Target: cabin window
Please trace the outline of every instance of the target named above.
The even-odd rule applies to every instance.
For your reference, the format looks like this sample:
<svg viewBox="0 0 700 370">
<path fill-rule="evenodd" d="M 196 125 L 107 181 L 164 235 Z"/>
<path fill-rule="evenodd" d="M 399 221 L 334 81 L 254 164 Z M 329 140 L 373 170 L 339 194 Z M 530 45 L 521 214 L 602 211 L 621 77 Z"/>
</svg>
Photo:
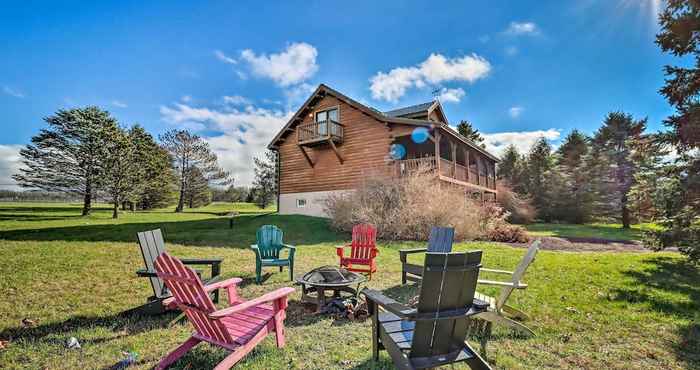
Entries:
<svg viewBox="0 0 700 370">
<path fill-rule="evenodd" d="M 297 199 L 296 202 L 297 208 L 302 208 L 306 207 L 306 199 Z"/>
<path fill-rule="evenodd" d="M 321 111 L 316 113 L 316 122 L 318 122 L 318 130 L 320 135 L 328 135 L 328 120 L 335 121 L 333 122 L 338 122 L 338 108 Z"/>
</svg>

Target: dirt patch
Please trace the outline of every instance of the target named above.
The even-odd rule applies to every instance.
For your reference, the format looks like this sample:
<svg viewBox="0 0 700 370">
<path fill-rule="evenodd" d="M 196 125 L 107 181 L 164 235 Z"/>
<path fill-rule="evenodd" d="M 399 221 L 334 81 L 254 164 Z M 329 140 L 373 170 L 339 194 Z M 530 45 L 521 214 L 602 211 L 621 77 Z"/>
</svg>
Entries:
<svg viewBox="0 0 700 370">
<path fill-rule="evenodd" d="M 596 252 L 600 251 L 621 252 L 649 252 L 650 250 L 644 247 L 640 242 L 624 240 L 611 240 L 596 238 L 567 238 L 543 236 L 545 237 L 535 237 L 542 240 L 540 248 L 544 250 L 570 251 L 575 252 Z M 523 243 L 506 243 L 512 246 L 526 248 L 530 245 Z"/>
</svg>

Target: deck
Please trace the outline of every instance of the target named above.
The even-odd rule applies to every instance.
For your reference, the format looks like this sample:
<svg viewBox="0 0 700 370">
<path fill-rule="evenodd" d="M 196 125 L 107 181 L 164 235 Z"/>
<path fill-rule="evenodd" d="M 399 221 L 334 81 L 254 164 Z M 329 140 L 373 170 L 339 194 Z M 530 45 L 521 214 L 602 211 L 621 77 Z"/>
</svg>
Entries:
<svg viewBox="0 0 700 370">
<path fill-rule="evenodd" d="M 475 190 L 488 192 L 492 193 L 496 193 L 496 182 L 494 176 L 488 176 L 485 171 L 480 172 L 474 166 L 470 169 L 455 162 L 440 158 L 439 164 L 436 160 L 435 156 L 430 156 L 422 158 L 399 160 L 394 161 L 396 175 L 401 176 L 409 174 L 422 168 L 426 168 L 435 171 L 441 180 L 474 189 Z"/>
</svg>

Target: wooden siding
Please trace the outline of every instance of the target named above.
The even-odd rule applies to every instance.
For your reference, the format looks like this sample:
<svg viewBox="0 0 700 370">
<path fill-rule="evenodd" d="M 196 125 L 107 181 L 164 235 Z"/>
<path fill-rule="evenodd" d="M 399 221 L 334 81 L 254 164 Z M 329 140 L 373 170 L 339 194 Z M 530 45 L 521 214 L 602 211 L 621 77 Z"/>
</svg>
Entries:
<svg viewBox="0 0 700 370">
<path fill-rule="evenodd" d="M 280 193 L 285 194 L 290 193 L 343 190 L 356 188 L 363 179 L 363 175 L 372 169 L 385 167 L 391 142 L 390 131 L 385 124 L 328 94 L 304 114 L 302 123 L 313 123 L 315 112 L 332 107 L 339 107 L 339 122 L 344 125 L 344 139 L 342 144 L 336 144 L 344 160 L 342 165 L 330 146 L 326 145 L 303 148 L 315 164 L 312 168 L 297 143 L 296 131 L 290 132 L 279 146 L 280 162 Z"/>
</svg>

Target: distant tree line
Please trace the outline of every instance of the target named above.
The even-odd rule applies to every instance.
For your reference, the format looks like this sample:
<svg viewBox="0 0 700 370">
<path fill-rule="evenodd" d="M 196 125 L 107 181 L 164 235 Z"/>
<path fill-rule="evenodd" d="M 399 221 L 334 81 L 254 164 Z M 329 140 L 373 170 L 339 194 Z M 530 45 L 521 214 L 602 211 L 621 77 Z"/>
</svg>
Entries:
<svg viewBox="0 0 700 370">
<path fill-rule="evenodd" d="M 141 126 L 122 127 L 109 113 L 96 106 L 59 111 L 44 119 L 48 126 L 31 139 L 31 143 L 20 151 L 23 167 L 13 177 L 20 186 L 52 194 L 65 194 L 70 198 L 79 197 L 83 201 L 82 215 L 90 215 L 93 199 L 102 199 L 113 205 L 113 217 L 118 218 L 120 204 L 123 209 L 149 209 L 165 207 L 176 201 L 176 212 L 181 212 L 185 206 L 198 207 L 211 201 L 211 185 L 229 185 L 232 181 L 229 174 L 218 166 L 216 156 L 203 139 L 184 130 L 172 130 L 165 133 L 157 140 Z"/>
</svg>

